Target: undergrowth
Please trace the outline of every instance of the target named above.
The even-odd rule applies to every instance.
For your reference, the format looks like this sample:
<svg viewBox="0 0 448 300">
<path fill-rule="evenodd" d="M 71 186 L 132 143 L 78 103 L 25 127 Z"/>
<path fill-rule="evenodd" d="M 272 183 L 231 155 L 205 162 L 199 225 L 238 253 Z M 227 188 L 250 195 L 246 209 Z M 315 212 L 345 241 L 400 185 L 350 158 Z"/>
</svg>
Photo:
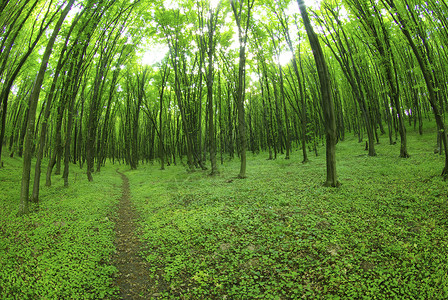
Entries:
<svg viewBox="0 0 448 300">
<path fill-rule="evenodd" d="M 103 171 L 94 182 L 88 182 L 84 173 L 78 166 L 71 165 L 70 184 L 68 188 L 63 188 L 63 180 L 58 176 L 53 176 L 53 187 L 44 187 L 44 178 L 41 183 L 42 188 L 39 207 L 33 206 L 31 213 L 22 217 L 15 216 L 19 207 L 21 164 L 21 159 L 5 158 L 5 167 L 0 169 L 1 194 L 0 203 L 0 299 L 102 299 L 112 297 L 116 292 L 112 277 L 117 271 L 110 263 L 110 257 L 115 249 L 113 243 L 113 223 L 110 219 L 120 194 L 121 180 L 112 169 Z"/>
<path fill-rule="evenodd" d="M 172 166 L 163 171 L 154 166 L 141 166 L 138 170 L 125 172 L 130 177 L 132 197 L 141 215 L 141 234 L 147 246 L 142 254 L 152 265 L 153 297 L 177 299 L 299 299 L 448 299 L 447 184 L 439 175 L 443 167 L 443 156 L 433 154 L 432 134 L 421 136 L 408 133 L 408 148 L 411 158 L 398 158 L 399 145 L 376 144 L 378 157 L 369 157 L 354 137 L 337 145 L 337 169 L 342 185 L 339 189 L 322 187 L 325 176 L 325 156 L 312 157 L 309 163 L 301 164 L 301 152 L 295 151 L 289 159 L 266 160 L 267 154 L 248 157 L 248 179 L 236 179 L 240 163 L 236 160 L 220 165 L 220 176 L 209 177 L 207 171 L 188 173 L 183 166 Z"/>
<path fill-rule="evenodd" d="M 337 145 L 337 167 L 341 188 L 323 188 L 325 173 L 324 148 L 318 157 L 310 156 L 310 162 L 302 165 L 300 152 L 296 148 L 289 159 L 266 160 L 268 154 L 248 155 L 247 179 L 236 179 L 240 165 L 238 159 L 220 164 L 220 174 L 212 177 L 205 171 L 187 172 L 182 165 L 168 167 L 163 172 L 156 163 L 144 165 L 132 171 L 123 166 L 119 167 L 129 178 L 132 200 L 140 213 L 139 234 L 146 246 L 140 254 L 151 264 L 151 294 L 158 299 L 442 299 L 448 299 L 447 184 L 439 175 L 443 167 L 443 156 L 432 153 L 435 133 L 431 131 L 423 136 L 408 132 L 408 148 L 411 158 L 398 158 L 399 145 L 376 144 L 377 157 L 368 157 L 363 145 L 351 137 Z M 54 176 L 52 188 L 42 187 L 40 206 L 27 216 L 16 217 L 20 187 L 21 159 L 4 158 L 5 167 L 0 170 L 1 195 L 0 202 L 0 299 L 116 299 L 117 289 L 112 282 L 118 271 L 112 264 L 115 207 L 121 194 L 121 179 L 115 171 L 117 166 L 109 165 L 89 183 L 80 169 L 72 165 L 70 187 L 65 189 L 59 176 Z"/>
</svg>

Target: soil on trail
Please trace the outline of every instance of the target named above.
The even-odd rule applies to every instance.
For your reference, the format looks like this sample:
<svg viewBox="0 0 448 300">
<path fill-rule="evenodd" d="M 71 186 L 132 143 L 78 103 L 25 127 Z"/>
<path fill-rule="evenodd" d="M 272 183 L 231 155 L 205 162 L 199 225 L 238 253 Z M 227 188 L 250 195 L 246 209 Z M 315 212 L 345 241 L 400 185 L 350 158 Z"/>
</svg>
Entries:
<svg viewBox="0 0 448 300">
<path fill-rule="evenodd" d="M 116 233 L 115 244 L 117 251 L 113 258 L 113 264 L 118 268 L 119 272 L 118 276 L 115 281 L 116 286 L 120 288 L 120 299 L 150 299 L 152 295 L 150 295 L 150 287 L 149 264 L 139 254 L 142 244 L 136 235 L 136 222 L 138 219 L 138 214 L 134 208 L 130 200 L 130 194 L 129 181 L 126 175 L 117 171 L 121 176 L 123 183 L 122 189 L 123 193 L 118 206 L 117 216 L 115 230 Z"/>
</svg>

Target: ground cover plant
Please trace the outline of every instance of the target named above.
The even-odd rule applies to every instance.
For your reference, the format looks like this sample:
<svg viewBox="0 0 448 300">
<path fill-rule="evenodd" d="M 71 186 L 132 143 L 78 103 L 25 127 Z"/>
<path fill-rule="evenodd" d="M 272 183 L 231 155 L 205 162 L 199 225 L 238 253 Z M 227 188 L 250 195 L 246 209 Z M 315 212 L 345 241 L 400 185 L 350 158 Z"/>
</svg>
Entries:
<svg viewBox="0 0 448 300">
<path fill-rule="evenodd" d="M 101 175 L 101 180 L 88 182 L 82 170 L 74 165 L 68 189 L 63 187 L 63 180 L 58 176 L 54 176 L 53 187 L 43 187 L 39 207 L 33 207 L 33 212 L 25 216 L 17 217 L 18 203 L 18 193 L 20 189 L 21 159 L 11 158 L 4 158 L 5 166 L 0 171 L 1 194 L 0 199 L 0 299 L 99 299 L 110 298 L 118 290 L 113 285 L 113 275 L 117 271 L 110 263 L 110 256 L 115 250 L 113 243 L 114 233 L 112 220 L 117 199 L 120 197 L 121 181 L 113 169 L 105 169 Z"/>
<path fill-rule="evenodd" d="M 369 157 L 357 139 L 351 137 L 337 145 L 338 171 L 342 185 L 339 189 L 322 187 L 325 165 L 325 156 L 312 157 L 310 163 L 302 164 L 299 155 L 292 155 L 290 160 L 279 159 L 272 161 L 265 160 L 266 154 L 248 157 L 248 178 L 242 180 L 234 177 L 239 166 L 237 160 L 220 166 L 220 176 L 208 177 L 206 172 L 187 173 L 184 166 L 170 166 L 168 170 L 158 170 L 157 166 L 142 166 L 138 170 L 125 172 L 130 180 L 132 198 L 141 216 L 141 231 L 146 247 L 142 253 L 151 264 L 153 297 L 180 299 L 205 298 L 233 299 L 242 298 L 281 299 L 301 298 L 314 299 L 446 299 L 448 295 L 447 186 L 438 174 L 444 158 L 433 153 L 435 131 L 430 129 L 425 136 L 409 132 L 409 160 L 397 157 L 397 145 L 376 144 L 378 157 Z"/>
<path fill-rule="evenodd" d="M 80 169 L 75 168 L 68 188 L 64 188 L 62 179 L 55 176 L 53 187 L 42 187 L 41 202 L 29 215 L 17 217 L 18 203 L 16 192 L 20 185 L 21 159 L 7 158 L 0 174 L 2 191 L 0 218 L 0 299 L 117 299 L 119 287 L 113 282 L 118 273 L 112 259 L 114 252 L 114 222 L 117 217 L 118 200 L 122 194 L 122 182 L 117 169 L 129 178 L 131 200 L 139 213 L 137 234 L 144 244 L 140 254 L 149 264 L 148 294 L 157 299 L 241 299 L 295 299 L 446 299 L 448 295 L 447 191 L 446 184 L 438 174 L 444 157 L 433 153 L 435 128 L 427 128 L 423 136 L 409 132 L 411 158 L 397 158 L 396 145 L 376 144 L 378 156 L 370 158 L 364 150 L 364 145 L 351 136 L 337 145 L 339 176 L 342 186 L 338 188 L 324 188 L 325 156 L 310 157 L 310 162 L 303 165 L 297 152 L 292 152 L 291 159 L 266 160 L 267 153 L 248 156 L 247 179 L 235 178 L 239 165 L 238 159 L 219 166 L 220 175 L 208 176 L 208 171 L 188 172 L 183 164 L 160 170 L 157 163 L 140 165 L 138 170 L 130 170 L 128 166 L 107 164 L 93 182 L 88 182 Z M 324 146 L 318 152 L 323 154 Z"/>
</svg>

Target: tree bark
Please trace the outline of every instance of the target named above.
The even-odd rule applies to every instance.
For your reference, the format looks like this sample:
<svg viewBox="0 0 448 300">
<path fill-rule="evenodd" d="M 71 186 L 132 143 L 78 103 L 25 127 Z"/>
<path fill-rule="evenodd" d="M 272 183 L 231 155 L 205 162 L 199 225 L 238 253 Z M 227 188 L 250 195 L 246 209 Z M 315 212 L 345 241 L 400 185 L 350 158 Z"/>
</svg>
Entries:
<svg viewBox="0 0 448 300">
<path fill-rule="evenodd" d="M 216 152 L 216 142 L 214 122 L 214 117 L 215 111 L 213 101 L 213 94 L 214 72 L 213 66 L 214 62 L 214 57 L 216 46 L 216 40 L 214 39 L 214 35 L 217 25 L 217 19 L 219 11 L 219 6 L 216 14 L 210 7 L 209 12 L 209 19 L 207 23 L 208 31 L 208 47 L 207 51 L 208 57 L 208 67 L 206 77 L 207 92 L 208 114 L 209 119 L 208 122 L 208 136 L 210 157 L 211 169 L 210 175 L 215 175 L 219 173 L 217 165 Z"/>
<path fill-rule="evenodd" d="M 9 95 L 13 84 L 21 69 L 32 52 L 37 44 L 40 38 L 45 31 L 53 20 L 55 13 L 48 21 L 44 26 L 43 22 L 41 27 L 40 27 L 36 37 L 30 45 L 25 53 L 20 59 L 17 65 L 8 77 L 1 91 L 0 95 L 0 99 L 2 102 L 2 115 L 1 119 L 2 121 L 0 135 L 0 162 L 1 162 L 3 143 L 5 132 L 6 121 L 8 102 Z M 29 13 L 26 18 L 29 17 L 32 9 L 30 9 Z M 36 1 L 33 5 L 33 9 L 37 3 Z M 25 23 L 21 23 L 20 28 Z M 9 48 L 6 52 L 7 54 L 10 50 Z M 5 58 L 4 64 L 6 64 L 6 56 Z M 46 18 L 49 12 L 45 16 Z"/>
<path fill-rule="evenodd" d="M 49 94 L 48 94 L 44 113 L 44 117 L 42 122 L 41 129 L 36 157 L 35 172 L 34 179 L 32 196 L 31 201 L 35 203 L 39 203 L 39 193 L 40 185 L 41 167 L 42 159 L 44 151 L 48 124 L 48 120 L 50 116 L 52 104 L 55 97 L 55 92 L 59 77 L 63 66 L 67 60 L 69 54 L 65 55 L 68 49 L 67 45 L 70 35 L 82 14 L 81 12 L 74 20 L 66 37 L 65 43 L 60 55 L 53 77 L 52 85 L 51 85 Z"/>
<path fill-rule="evenodd" d="M 386 2 L 391 15 L 395 20 L 398 25 L 399 25 L 402 32 L 408 41 L 416 58 L 421 70 L 429 95 L 428 99 L 431 105 L 439 131 L 441 134 L 442 145 L 445 153 L 445 165 L 442 171 L 441 175 L 446 181 L 448 178 L 448 137 L 446 127 L 442 117 L 442 113 L 437 96 L 435 83 L 437 79 L 433 77 L 435 74 L 431 69 L 431 60 L 429 51 L 425 51 L 421 48 L 425 46 L 426 38 L 418 34 L 423 45 L 417 46 L 413 38 L 408 24 L 400 13 L 396 8 L 394 0 L 382 0 L 384 4 Z M 417 24 L 413 23 L 416 27 Z"/>
<path fill-rule="evenodd" d="M 42 62 L 30 97 L 30 106 L 29 117 L 25 142 L 25 147 L 23 163 L 22 181 L 21 185 L 20 206 L 18 214 L 21 215 L 25 214 L 29 212 L 29 189 L 30 179 L 31 163 L 34 132 L 36 112 L 39 97 L 41 89 L 50 56 L 52 52 L 54 43 L 63 23 L 75 0 L 71 0 L 64 9 L 56 24 L 52 34 L 48 42 L 42 58 Z"/>
<path fill-rule="evenodd" d="M 240 167 L 240 171 L 237 178 L 246 178 L 246 153 L 247 145 L 245 115 L 244 106 L 245 90 L 245 70 L 246 58 L 245 54 L 248 35 L 249 23 L 250 25 L 251 10 L 254 4 L 254 0 L 247 0 L 247 11 L 245 27 L 243 29 L 241 22 L 243 21 L 242 14 L 243 0 L 239 1 L 239 9 L 235 5 L 235 0 L 231 0 L 230 2 L 236 21 L 238 29 L 238 34 L 240 46 L 239 51 L 238 83 L 236 96 L 238 121 L 238 130 L 240 141 L 240 158 L 241 162 Z"/>
<path fill-rule="evenodd" d="M 164 140 L 163 108 L 164 94 L 167 78 L 169 74 L 168 64 L 166 62 L 161 70 L 162 83 L 160 89 L 159 102 L 159 156 L 161 164 L 160 170 L 164 170 L 165 168 L 165 158 L 164 160 L 165 153 Z"/>
<path fill-rule="evenodd" d="M 336 164 L 336 126 L 334 110 L 334 105 L 332 99 L 329 71 L 326 64 L 324 55 L 317 36 L 313 29 L 303 0 L 297 0 L 302 17 L 315 60 L 320 82 L 323 114 L 324 116 L 324 122 L 326 133 L 326 158 L 327 176 L 325 186 L 338 187 L 340 184 L 337 179 Z"/>
</svg>

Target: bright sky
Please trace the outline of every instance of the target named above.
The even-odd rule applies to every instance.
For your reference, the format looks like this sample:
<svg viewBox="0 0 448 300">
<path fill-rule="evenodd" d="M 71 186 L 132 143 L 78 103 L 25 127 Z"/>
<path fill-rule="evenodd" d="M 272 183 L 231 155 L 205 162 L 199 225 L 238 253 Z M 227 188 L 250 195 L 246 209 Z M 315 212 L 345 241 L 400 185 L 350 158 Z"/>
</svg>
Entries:
<svg viewBox="0 0 448 300">
<path fill-rule="evenodd" d="M 281 65 L 284 66 L 288 64 L 292 58 L 292 53 L 290 51 L 286 51 L 281 53 L 280 52 L 279 60 Z"/>
<path fill-rule="evenodd" d="M 78 4 L 78 7 L 77 5 L 73 5 L 68 14 L 67 19 L 67 20 L 71 21 L 78 12 L 81 12 L 81 9 Z"/>
<path fill-rule="evenodd" d="M 306 6 L 311 8 L 314 9 L 318 9 L 320 6 L 320 2 L 323 0 L 304 0 Z M 297 9 L 297 13 L 299 13 L 298 8 L 297 1 L 292 1 L 295 2 L 295 6 Z"/>
<path fill-rule="evenodd" d="M 169 49 L 167 45 L 159 44 L 155 44 L 157 45 L 152 45 L 147 47 L 148 50 L 145 52 L 141 59 L 142 64 L 147 65 L 152 65 L 161 61 L 165 56 Z"/>
<path fill-rule="evenodd" d="M 164 3 L 164 7 L 167 9 L 175 9 L 179 8 L 178 1 L 179 0 L 165 0 Z M 221 0 L 210 0 L 210 3 L 212 8 L 216 8 L 218 5 L 220 1 Z"/>
</svg>

